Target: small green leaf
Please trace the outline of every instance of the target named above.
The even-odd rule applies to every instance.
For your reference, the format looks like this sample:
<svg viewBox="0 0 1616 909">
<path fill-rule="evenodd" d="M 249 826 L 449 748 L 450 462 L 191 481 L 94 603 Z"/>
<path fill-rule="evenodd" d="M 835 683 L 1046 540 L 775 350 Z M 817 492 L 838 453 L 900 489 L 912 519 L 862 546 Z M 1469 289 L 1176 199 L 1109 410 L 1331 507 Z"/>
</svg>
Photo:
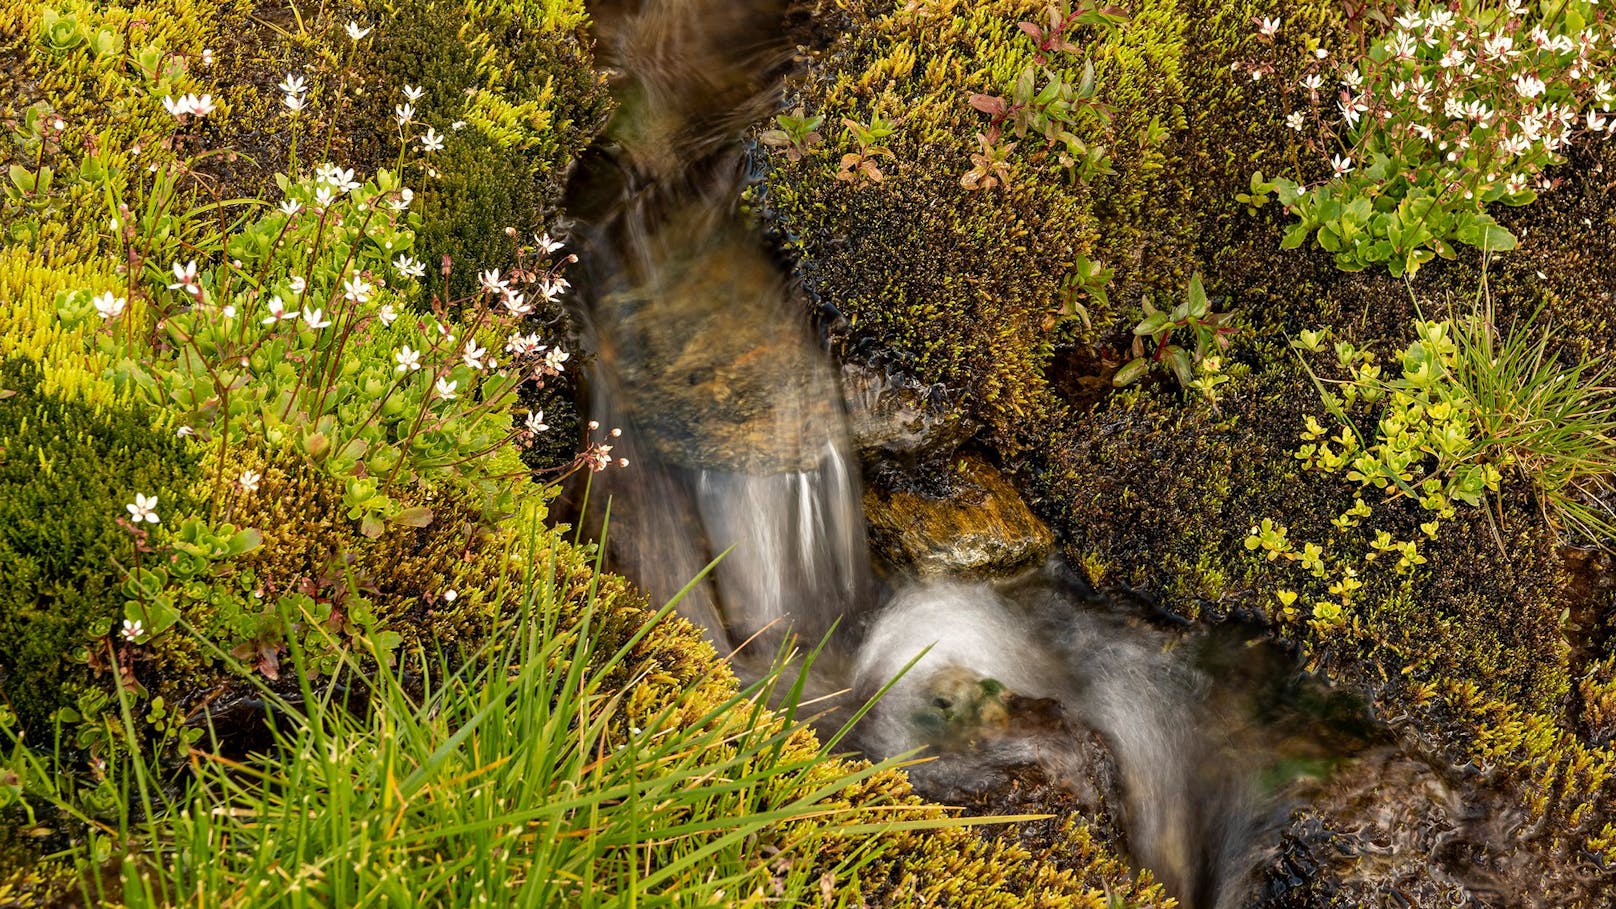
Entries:
<svg viewBox="0 0 1616 909">
<path fill-rule="evenodd" d="M 1133 384 L 1143 377 L 1150 369 L 1150 360 L 1143 357 L 1138 357 L 1129 362 L 1115 373 L 1112 382 L 1115 387 L 1123 387 Z"/>
</svg>

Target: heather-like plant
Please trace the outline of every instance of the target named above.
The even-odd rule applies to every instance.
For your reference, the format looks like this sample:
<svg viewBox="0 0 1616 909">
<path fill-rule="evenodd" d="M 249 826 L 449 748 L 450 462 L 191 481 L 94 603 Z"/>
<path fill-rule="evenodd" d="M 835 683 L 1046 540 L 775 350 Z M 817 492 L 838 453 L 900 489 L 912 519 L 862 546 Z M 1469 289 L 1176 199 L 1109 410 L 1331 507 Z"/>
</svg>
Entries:
<svg viewBox="0 0 1616 909">
<path fill-rule="evenodd" d="M 1311 237 L 1346 271 L 1381 265 L 1395 275 L 1412 273 L 1435 256 L 1454 257 L 1456 242 L 1491 252 L 1512 249 L 1517 240 L 1485 212 L 1488 204 L 1523 205 L 1534 199 L 1546 168 L 1563 161 L 1563 151 L 1578 133 L 1608 136 L 1613 122 L 1605 111 L 1616 99 L 1606 75 L 1612 58 L 1611 27 L 1593 0 L 1506 0 L 1502 3 L 1465 0 L 1446 4 L 1423 3 L 1410 7 L 1356 59 L 1338 61 L 1322 48 L 1293 77 L 1288 93 L 1297 101 L 1286 123 L 1300 135 L 1305 152 L 1327 162 L 1331 176 L 1320 184 L 1304 185 L 1299 178 L 1253 176 L 1247 201 L 1259 205 L 1273 195 L 1296 220 L 1283 237 L 1284 248 L 1298 248 Z M 1271 46 L 1281 22 L 1258 22 L 1258 37 Z M 1251 65 L 1253 79 L 1277 70 L 1271 63 Z"/>
</svg>

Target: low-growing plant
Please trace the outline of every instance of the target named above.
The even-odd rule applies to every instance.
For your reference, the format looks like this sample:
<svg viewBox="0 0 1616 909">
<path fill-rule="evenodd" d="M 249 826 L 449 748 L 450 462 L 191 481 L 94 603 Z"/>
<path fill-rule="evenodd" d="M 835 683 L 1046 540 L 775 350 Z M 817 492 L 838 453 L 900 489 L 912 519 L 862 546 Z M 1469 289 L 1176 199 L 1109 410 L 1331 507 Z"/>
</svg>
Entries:
<svg viewBox="0 0 1616 909">
<path fill-rule="evenodd" d="M 1490 252 L 1513 249 L 1517 239 L 1485 212 L 1488 204 L 1523 205 L 1534 199 L 1545 169 L 1564 160 L 1563 152 L 1578 131 L 1609 136 L 1612 119 L 1600 110 L 1616 102 L 1608 74 L 1613 43 L 1609 24 L 1593 0 L 1510 0 L 1502 3 L 1465 2 L 1412 5 L 1356 59 L 1335 62 L 1323 51 L 1295 73 L 1286 93 L 1302 99 L 1286 120 L 1303 137 L 1306 150 L 1329 166 L 1330 178 L 1307 186 L 1300 176 L 1265 179 L 1259 171 L 1242 199 L 1256 205 L 1274 196 L 1295 219 L 1281 245 L 1295 249 L 1312 238 L 1346 271 L 1382 265 L 1395 275 L 1411 273 L 1436 256 L 1453 258 L 1455 242 Z M 1269 45 L 1279 23 L 1264 27 Z"/>
<path fill-rule="evenodd" d="M 867 124 L 856 121 L 851 118 L 843 118 L 842 123 L 847 136 L 855 143 L 857 150 L 843 155 L 836 176 L 839 180 L 852 183 L 864 179 L 874 183 L 881 183 L 885 177 L 876 162 L 877 157 L 895 158 L 894 153 L 881 142 L 895 133 L 895 124 L 875 112 Z"/>
<path fill-rule="evenodd" d="M 1501 330 L 1485 295 L 1473 311 L 1439 320 L 1416 320 L 1414 340 L 1401 351 L 1391 375 L 1384 373 L 1375 354 L 1343 340 L 1333 344 L 1335 366 L 1343 377 L 1315 376 L 1323 401 L 1336 423 L 1336 434 L 1315 418 L 1309 418 L 1296 456 L 1310 466 L 1380 489 L 1388 499 L 1408 498 L 1434 514 L 1424 531 L 1434 537 L 1438 519 L 1453 515 L 1456 503 L 1480 507 L 1510 473 L 1533 489 L 1548 523 L 1600 545 L 1616 539 L 1616 515 L 1610 498 L 1616 487 L 1616 372 L 1609 365 L 1584 361 L 1566 366 L 1554 353 L 1552 327 L 1541 323 L 1541 314 Z M 1324 353 L 1327 334 L 1309 331 L 1293 344 L 1308 353 Z M 1372 407 L 1379 411 L 1372 432 L 1358 428 Z"/>
<path fill-rule="evenodd" d="M 1004 141 L 1005 132 L 1023 140 L 1030 136 L 1042 137 L 1049 148 L 1058 148 L 1057 162 L 1077 180 L 1085 183 L 1097 176 L 1115 174 L 1104 145 L 1091 139 L 1109 125 L 1113 111 L 1099 100 L 1093 59 L 1084 59 L 1076 77 L 1060 67 L 1049 65 L 1054 54 L 1078 55 L 1083 48 L 1071 39 L 1080 28 L 1114 29 L 1127 19 L 1122 10 L 1087 0 L 1079 0 L 1074 7 L 1068 0 L 1058 0 L 1047 5 L 1047 26 L 1024 20 L 1017 26 L 1035 46 L 1034 63 L 1024 67 L 1003 94 L 973 93 L 967 98 L 971 106 L 990 117 L 988 128 L 977 136 L 982 152 L 972 157 L 974 167 L 960 178 L 964 189 L 989 189 L 1009 179 L 1008 156 L 1018 143 Z"/>
<path fill-rule="evenodd" d="M 1217 387 L 1230 379 L 1222 368 L 1221 356 L 1229 347 L 1230 337 L 1238 328 L 1233 314 L 1213 312 L 1199 273 L 1193 275 L 1187 287 L 1185 298 L 1170 311 L 1158 311 L 1148 297 L 1142 303 L 1146 315 L 1134 328 L 1133 359 L 1120 368 L 1113 377 L 1113 384 L 1119 388 L 1140 381 L 1156 364 L 1163 364 L 1183 388 L 1197 390 L 1209 400 L 1215 401 Z M 1174 333 L 1191 338 L 1175 342 Z"/>
<path fill-rule="evenodd" d="M 791 114 L 782 113 L 775 118 L 779 128 L 762 131 L 758 139 L 767 146 L 783 149 L 789 160 L 797 161 L 813 147 L 823 141 L 823 135 L 818 131 L 824 120 L 822 115 L 809 115 L 800 107 Z"/>
<path fill-rule="evenodd" d="M 266 751 L 240 755 L 212 729 L 178 768 L 143 758 L 131 697 L 119 692 L 117 730 L 132 747 L 101 769 L 114 809 L 111 822 L 87 815 L 50 754 L 25 749 L 0 710 L 12 768 L 10 801 L 59 813 L 58 823 L 84 827 L 85 837 L 67 851 L 89 903 L 115 898 L 124 906 L 284 906 L 477 905 L 492 893 L 512 905 L 616 906 L 705 903 L 761 894 L 786 902 L 820 892 L 828 877 L 840 892 L 858 892 L 861 871 L 888 847 L 883 831 L 959 825 L 961 821 L 848 802 L 848 790 L 898 764 L 835 764 L 831 754 L 847 729 L 810 746 L 797 716 L 803 673 L 787 674 L 784 652 L 764 678 L 742 691 L 726 685 L 721 662 L 648 708 L 622 684 L 630 656 L 672 612 L 672 602 L 616 637 L 604 636 L 610 609 L 594 587 L 572 603 L 553 560 L 521 560 L 512 613 L 496 620 L 483 647 L 461 659 L 416 650 L 389 668 L 383 650 L 342 648 L 338 673 L 313 674 L 299 651 L 293 655 L 293 692 L 254 681 L 272 743 Z M 533 525 L 525 542 L 538 553 L 549 530 Z M 315 616 L 288 614 L 284 620 L 319 626 Z"/>
</svg>

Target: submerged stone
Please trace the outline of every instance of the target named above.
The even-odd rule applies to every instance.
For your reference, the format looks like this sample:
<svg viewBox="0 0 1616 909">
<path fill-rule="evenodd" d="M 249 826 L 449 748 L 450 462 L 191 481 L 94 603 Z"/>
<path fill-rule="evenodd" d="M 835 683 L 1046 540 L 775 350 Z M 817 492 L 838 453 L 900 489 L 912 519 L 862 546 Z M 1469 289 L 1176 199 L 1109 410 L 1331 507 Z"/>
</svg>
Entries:
<svg viewBox="0 0 1616 909">
<path fill-rule="evenodd" d="M 978 427 L 941 386 L 927 386 L 900 372 L 855 362 L 846 362 L 841 368 L 841 382 L 851 438 L 855 447 L 867 459 L 912 462 L 946 458 L 967 441 Z"/>
<path fill-rule="evenodd" d="M 913 568 L 922 575 L 987 576 L 1011 574 L 1047 556 L 1053 549 L 1053 535 L 998 470 L 976 455 L 963 456 L 951 465 L 949 489 L 942 496 L 914 490 L 871 487 L 863 496 L 872 544 L 891 564 Z"/>
</svg>

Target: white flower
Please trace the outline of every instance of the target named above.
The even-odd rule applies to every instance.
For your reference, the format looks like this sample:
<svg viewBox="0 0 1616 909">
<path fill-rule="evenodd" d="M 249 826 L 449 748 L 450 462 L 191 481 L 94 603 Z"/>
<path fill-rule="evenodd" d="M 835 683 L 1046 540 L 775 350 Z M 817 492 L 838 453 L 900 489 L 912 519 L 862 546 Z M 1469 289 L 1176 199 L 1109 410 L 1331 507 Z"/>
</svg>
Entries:
<svg viewBox="0 0 1616 909">
<path fill-rule="evenodd" d="M 214 57 L 212 50 L 207 48 L 204 48 L 201 53 L 201 62 L 203 67 L 211 67 L 213 63 Z"/>
<path fill-rule="evenodd" d="M 289 285 L 292 292 L 299 295 L 303 294 L 306 288 L 306 279 L 301 276 L 294 276 L 289 280 Z"/>
<path fill-rule="evenodd" d="M 324 319 L 323 309 L 317 308 L 303 311 L 302 318 L 309 329 L 318 330 L 331 326 L 333 323 L 329 320 Z"/>
<path fill-rule="evenodd" d="M 296 215 L 302 209 L 302 205 L 299 201 L 292 199 L 286 199 L 279 203 L 278 207 L 281 212 L 289 217 Z"/>
<path fill-rule="evenodd" d="M 393 263 L 396 269 L 402 276 L 410 278 L 422 278 L 426 272 L 424 264 L 407 255 L 401 254 L 395 258 Z"/>
<path fill-rule="evenodd" d="M 425 133 L 419 139 L 425 151 L 429 153 L 441 150 L 444 146 L 444 137 L 436 133 L 434 129 L 429 127 Z"/>
<path fill-rule="evenodd" d="M 398 365 L 394 368 L 396 372 L 416 371 L 420 369 L 420 353 L 405 344 L 395 355 L 395 360 Z"/>
<path fill-rule="evenodd" d="M 403 92 L 409 102 L 413 102 L 418 101 L 424 94 L 424 90 L 418 87 L 411 86 L 406 84 L 403 88 Z"/>
<path fill-rule="evenodd" d="M 1586 122 L 1587 128 L 1591 131 L 1601 131 L 1607 128 L 1607 120 L 1595 110 L 1589 110 L 1586 114 Z"/>
<path fill-rule="evenodd" d="M 510 313 L 517 316 L 525 316 L 533 311 L 532 305 L 526 302 L 523 294 L 518 291 L 506 290 L 502 299 L 503 304 Z"/>
<path fill-rule="evenodd" d="M 378 317 L 384 325 L 390 325 L 397 317 L 397 313 L 394 307 L 390 304 L 383 304 L 379 309 L 377 313 Z"/>
<path fill-rule="evenodd" d="M 125 298 L 116 296 L 109 291 L 95 297 L 93 301 L 94 307 L 103 320 L 109 320 L 117 317 L 123 313 L 127 302 Z"/>
<path fill-rule="evenodd" d="M 563 244 L 553 240 L 547 232 L 534 238 L 537 246 L 543 254 L 548 255 L 562 248 Z"/>
<path fill-rule="evenodd" d="M 368 302 L 374 290 L 373 286 L 364 280 L 363 276 L 356 276 L 343 282 L 344 299 L 362 304 Z"/>
<path fill-rule="evenodd" d="M 194 95 L 187 96 L 190 100 L 191 113 L 200 118 L 212 113 L 216 110 L 216 106 L 210 94 L 204 94 L 199 97 Z"/>
<path fill-rule="evenodd" d="M 552 304 L 558 303 L 559 295 L 569 286 L 563 279 L 557 278 L 552 279 L 547 278 L 540 281 L 539 288 L 546 301 Z"/>
<path fill-rule="evenodd" d="M 196 262 L 194 260 L 182 266 L 179 262 L 173 263 L 172 268 L 177 283 L 168 284 L 168 289 L 173 290 L 185 289 L 190 292 L 196 292 L 198 279 Z"/>
<path fill-rule="evenodd" d="M 238 477 L 238 483 L 243 490 L 247 492 L 256 492 L 262 478 L 261 474 L 250 469 L 245 471 Z"/>
<path fill-rule="evenodd" d="M 271 297 L 267 305 L 269 314 L 261 320 L 261 324 L 270 325 L 280 321 L 284 321 L 297 318 L 299 314 L 295 311 L 287 311 L 285 302 L 277 295 Z"/>
<path fill-rule="evenodd" d="M 361 28 L 356 21 L 350 21 L 345 28 L 346 33 L 350 39 L 356 43 L 370 33 L 371 28 Z"/>
<path fill-rule="evenodd" d="M 435 384 L 435 391 L 443 400 L 453 400 L 456 396 L 456 390 L 459 382 L 448 380 L 446 376 L 438 378 Z"/>
<path fill-rule="evenodd" d="M 294 113 L 302 111 L 306 106 L 305 100 L 300 96 L 288 94 L 283 99 L 283 103 L 288 109 Z"/>
<path fill-rule="evenodd" d="M 535 434 L 544 432 L 548 430 L 548 425 L 544 423 L 544 412 L 541 410 L 529 414 L 526 418 L 525 425 L 527 431 Z"/>
<path fill-rule="evenodd" d="M 484 367 L 483 359 L 487 353 L 486 349 L 479 346 L 473 338 L 467 342 L 462 354 L 463 362 L 471 369 L 481 371 Z"/>
<path fill-rule="evenodd" d="M 190 108 L 188 100 L 188 96 L 183 96 L 177 100 L 170 96 L 165 96 L 162 103 L 166 111 L 171 115 L 177 118 L 190 113 Z"/>
<path fill-rule="evenodd" d="M 315 197 L 315 201 L 317 206 L 323 209 L 331 205 L 337 197 L 337 192 L 333 187 L 322 185 L 316 188 Z"/>
<path fill-rule="evenodd" d="M 1354 165 L 1349 157 L 1345 157 L 1337 155 L 1333 157 L 1331 163 L 1333 173 L 1337 176 L 1341 176 L 1352 171 Z"/>
<path fill-rule="evenodd" d="M 1546 85 L 1544 81 L 1532 75 L 1523 73 L 1515 75 L 1514 82 L 1517 91 L 1523 98 L 1534 98 L 1546 91 Z"/>
<path fill-rule="evenodd" d="M 279 90 L 288 95 L 300 95 L 305 93 L 307 89 L 305 80 L 300 76 L 288 73 L 285 78 L 278 86 Z"/>
<path fill-rule="evenodd" d="M 508 280 L 501 278 L 498 268 L 479 273 L 479 281 L 483 289 L 492 294 L 504 294 L 508 289 Z"/>
<path fill-rule="evenodd" d="M 1453 24 L 1455 17 L 1453 13 L 1446 9 L 1434 9 L 1427 13 L 1426 23 L 1432 30 L 1445 30 Z"/>
<path fill-rule="evenodd" d="M 344 193 L 350 192 L 360 187 L 361 183 L 355 179 L 353 168 L 344 169 L 339 167 L 333 167 L 329 172 L 328 181 L 337 189 Z"/>
<path fill-rule="evenodd" d="M 146 496 L 137 492 L 134 503 L 126 504 L 126 508 L 132 516 L 134 523 L 138 524 L 143 521 L 154 524 L 160 523 L 160 519 L 154 511 L 159 501 L 157 496 Z"/>
<path fill-rule="evenodd" d="M 1312 52 L 1317 59 L 1325 59 L 1328 55 L 1328 51 L 1323 48 L 1317 48 Z"/>
<path fill-rule="evenodd" d="M 560 373 L 563 369 L 564 362 L 570 358 L 570 355 L 559 347 L 555 347 L 550 349 L 545 355 L 544 365 L 553 372 Z"/>
<path fill-rule="evenodd" d="M 536 333 L 523 336 L 519 333 L 514 333 L 508 338 L 505 350 L 517 356 L 522 356 L 542 351 L 545 347 L 539 341 L 539 337 Z"/>
<path fill-rule="evenodd" d="M 1352 69 L 1344 72 L 1340 79 L 1341 83 L 1351 89 L 1356 90 L 1362 86 L 1363 78 L 1361 73 L 1356 69 Z"/>
<path fill-rule="evenodd" d="M 1299 80 L 1299 85 L 1311 92 L 1317 92 L 1321 87 L 1323 82 L 1321 74 L 1314 73 L 1306 76 Z"/>
<path fill-rule="evenodd" d="M 1355 126 L 1361 117 L 1360 104 L 1356 103 L 1338 102 L 1338 106 L 1345 120 L 1349 126 Z"/>
<path fill-rule="evenodd" d="M 413 106 L 408 103 L 395 106 L 395 117 L 399 125 L 403 126 L 413 121 L 415 111 Z"/>
<path fill-rule="evenodd" d="M 1277 32 L 1282 20 L 1279 18 L 1262 17 L 1256 21 L 1259 34 L 1268 37 L 1273 37 Z"/>
<path fill-rule="evenodd" d="M 181 438 L 190 436 L 194 434 L 194 429 L 187 425 L 178 427 L 176 431 L 176 436 Z"/>
<path fill-rule="evenodd" d="M 122 624 L 122 636 L 128 641 L 132 643 L 144 634 L 145 630 L 141 621 L 135 620 L 125 619 Z"/>
<path fill-rule="evenodd" d="M 408 209 L 413 199 L 414 195 L 413 190 L 407 187 L 399 189 L 397 197 L 389 200 L 388 204 L 395 211 L 402 212 Z"/>
<path fill-rule="evenodd" d="M 1304 127 L 1305 119 L 1303 113 L 1298 110 L 1287 115 L 1286 120 L 1286 125 L 1291 129 L 1295 131 L 1301 131 Z"/>
<path fill-rule="evenodd" d="M 227 321 L 235 318 L 237 314 L 237 308 L 232 304 L 227 304 L 221 308 L 221 314 Z"/>
<path fill-rule="evenodd" d="M 457 591 L 451 588 L 446 590 L 443 595 L 446 602 L 454 602 L 458 597 Z"/>
</svg>

